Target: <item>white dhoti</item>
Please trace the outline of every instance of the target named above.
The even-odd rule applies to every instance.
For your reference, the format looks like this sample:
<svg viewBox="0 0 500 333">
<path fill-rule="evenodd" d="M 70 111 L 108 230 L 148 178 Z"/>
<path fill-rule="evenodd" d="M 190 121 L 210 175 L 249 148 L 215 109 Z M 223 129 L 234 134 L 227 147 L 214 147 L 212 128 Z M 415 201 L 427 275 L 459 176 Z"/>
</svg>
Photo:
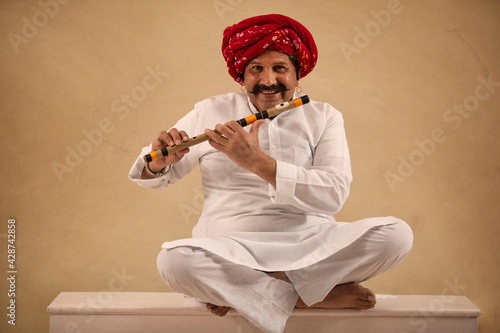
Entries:
<svg viewBox="0 0 500 333">
<path fill-rule="evenodd" d="M 282 332 L 288 318 L 296 304 L 299 296 L 308 306 L 322 301 L 336 285 L 352 282 L 362 282 L 395 267 L 407 256 L 411 249 L 413 240 L 412 231 L 405 222 L 392 218 L 388 224 L 373 227 L 347 246 L 340 249 L 328 257 L 312 265 L 285 272 L 291 284 L 271 277 L 264 272 L 229 260 L 209 250 L 199 247 L 183 245 L 161 250 L 157 261 L 159 273 L 166 283 L 174 290 L 196 298 L 204 302 L 234 308 L 247 319 L 267 333 Z"/>
</svg>

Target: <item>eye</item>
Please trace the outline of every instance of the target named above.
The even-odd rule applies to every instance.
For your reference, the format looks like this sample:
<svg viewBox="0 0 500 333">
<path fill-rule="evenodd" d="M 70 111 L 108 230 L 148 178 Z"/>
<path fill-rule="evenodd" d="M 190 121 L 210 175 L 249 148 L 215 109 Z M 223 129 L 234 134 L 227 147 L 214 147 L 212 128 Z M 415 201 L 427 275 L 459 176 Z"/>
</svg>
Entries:
<svg viewBox="0 0 500 333">
<path fill-rule="evenodd" d="M 275 65 L 274 68 L 275 71 L 282 73 L 282 72 L 286 72 L 287 69 L 288 68 L 282 65 Z"/>
</svg>

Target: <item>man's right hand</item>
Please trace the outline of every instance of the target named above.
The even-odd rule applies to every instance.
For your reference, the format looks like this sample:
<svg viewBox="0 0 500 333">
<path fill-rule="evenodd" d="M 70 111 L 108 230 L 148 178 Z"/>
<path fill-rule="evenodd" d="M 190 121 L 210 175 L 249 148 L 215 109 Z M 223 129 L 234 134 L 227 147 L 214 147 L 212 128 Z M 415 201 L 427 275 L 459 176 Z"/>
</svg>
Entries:
<svg viewBox="0 0 500 333">
<path fill-rule="evenodd" d="M 160 132 L 159 136 L 152 141 L 152 151 L 156 151 L 163 148 L 180 145 L 184 141 L 188 141 L 189 138 L 185 131 L 179 131 L 175 128 L 171 128 L 168 132 L 164 131 Z M 180 151 L 149 163 L 149 167 L 152 172 L 159 172 L 168 166 L 174 164 L 178 162 L 182 159 L 185 154 L 189 152 L 189 147 Z M 147 179 L 152 178 L 144 169 L 140 178 Z"/>
</svg>

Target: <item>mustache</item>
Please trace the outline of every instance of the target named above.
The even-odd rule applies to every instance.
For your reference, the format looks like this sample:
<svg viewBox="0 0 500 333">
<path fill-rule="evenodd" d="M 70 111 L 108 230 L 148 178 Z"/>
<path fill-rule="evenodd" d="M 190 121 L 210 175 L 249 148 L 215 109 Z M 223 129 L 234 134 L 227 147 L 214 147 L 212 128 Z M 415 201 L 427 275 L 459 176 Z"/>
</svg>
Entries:
<svg viewBox="0 0 500 333">
<path fill-rule="evenodd" d="M 278 84 L 274 84 L 270 86 L 265 85 L 261 84 L 258 84 L 253 87 L 252 91 L 248 91 L 248 92 L 253 94 L 257 94 L 262 91 L 268 90 L 269 91 L 287 91 L 291 89 L 285 88 L 287 87 L 280 83 Z"/>
</svg>

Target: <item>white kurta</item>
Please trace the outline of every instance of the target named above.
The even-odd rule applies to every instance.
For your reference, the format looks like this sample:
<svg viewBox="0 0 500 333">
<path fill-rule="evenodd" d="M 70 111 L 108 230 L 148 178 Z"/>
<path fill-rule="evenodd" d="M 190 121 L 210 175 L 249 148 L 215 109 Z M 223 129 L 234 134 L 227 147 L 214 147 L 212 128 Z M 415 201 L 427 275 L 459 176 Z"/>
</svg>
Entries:
<svg viewBox="0 0 500 333">
<path fill-rule="evenodd" d="M 348 147 L 341 113 L 328 104 L 311 100 L 309 104 L 284 112 L 271 120 L 267 119 L 259 130 L 259 143 L 262 151 L 277 160 L 277 183 L 276 188 L 252 173 L 234 164 L 227 156 L 204 143 L 193 146 L 188 154 L 162 177 L 150 180 L 142 180 L 140 176 L 144 167 L 143 156 L 151 151 L 151 147 L 145 147 L 130 171 L 129 178 L 141 186 L 159 189 L 170 185 L 185 177 L 199 162 L 201 170 L 203 190 L 205 194 L 203 211 L 197 224 L 193 230 L 193 238 L 176 240 L 164 243 L 162 248 L 173 248 L 179 246 L 191 246 L 205 249 L 235 263 L 266 271 L 289 271 L 309 266 L 328 257 L 349 245 L 373 227 L 394 223 L 394 218 L 365 219 L 351 223 L 336 222 L 332 215 L 340 210 L 348 196 L 352 178 Z M 207 128 L 214 129 L 216 124 L 243 118 L 257 112 L 245 93 L 230 93 L 210 98 L 196 104 L 194 110 L 177 122 L 175 128 L 186 131 L 189 136 L 199 135 Z"/>
</svg>

